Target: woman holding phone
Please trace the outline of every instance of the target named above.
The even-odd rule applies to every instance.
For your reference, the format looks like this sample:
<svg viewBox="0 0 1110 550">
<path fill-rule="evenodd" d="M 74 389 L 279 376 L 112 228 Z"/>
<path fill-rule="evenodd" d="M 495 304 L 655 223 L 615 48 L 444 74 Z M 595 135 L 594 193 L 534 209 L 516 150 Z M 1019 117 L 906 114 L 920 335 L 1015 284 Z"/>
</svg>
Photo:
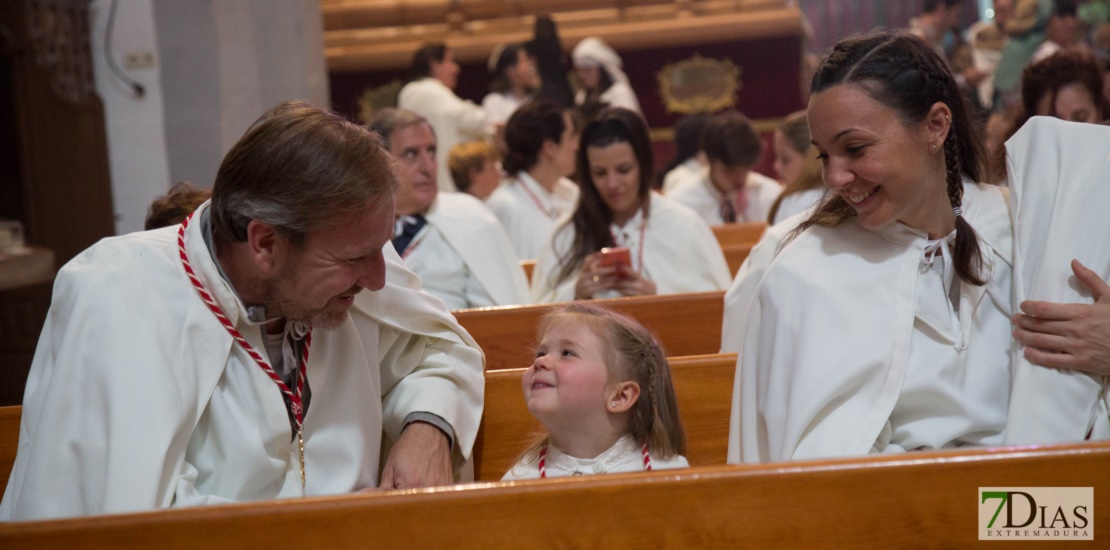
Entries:
<svg viewBox="0 0 1110 550">
<path fill-rule="evenodd" d="M 718 242 L 707 225 L 692 210 L 651 192 L 653 158 L 646 124 L 637 113 L 623 108 L 610 108 L 603 111 L 583 131 L 577 157 L 577 177 L 582 191 L 576 210 L 558 223 L 546 246 L 540 251 L 533 278 L 533 300 L 542 303 L 597 298 L 722 290 L 730 284 L 729 271 Z"/>
</svg>

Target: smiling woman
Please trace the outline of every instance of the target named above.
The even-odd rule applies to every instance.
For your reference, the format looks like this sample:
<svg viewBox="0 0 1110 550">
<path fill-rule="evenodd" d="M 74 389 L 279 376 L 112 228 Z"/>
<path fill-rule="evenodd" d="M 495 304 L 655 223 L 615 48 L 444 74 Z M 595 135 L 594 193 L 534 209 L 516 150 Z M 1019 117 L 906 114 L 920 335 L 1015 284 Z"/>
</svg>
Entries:
<svg viewBox="0 0 1110 550">
<path fill-rule="evenodd" d="M 576 299 L 723 290 L 729 283 L 728 268 L 716 239 L 707 225 L 692 210 L 651 192 L 653 159 L 646 124 L 639 115 L 626 109 L 612 108 L 604 111 L 584 129 L 577 155 L 577 173 L 581 189 L 578 205 L 570 215 L 562 219 L 538 256 L 533 281 L 533 299 L 538 302 L 568 301 Z M 602 248 L 625 247 L 630 251 L 630 265 L 615 265 L 602 260 Z"/>
<path fill-rule="evenodd" d="M 974 127 L 947 64 L 922 41 L 904 34 L 879 33 L 842 40 L 822 64 L 814 77 L 808 113 L 812 141 L 820 153 L 830 197 L 789 235 L 759 282 L 747 314 L 746 334 L 724 335 L 743 342 L 738 362 L 729 450 L 729 462 L 758 462 L 1000 444 L 1008 404 L 1012 232 L 1005 198 L 999 188 L 975 184 L 984 159 Z"/>
</svg>

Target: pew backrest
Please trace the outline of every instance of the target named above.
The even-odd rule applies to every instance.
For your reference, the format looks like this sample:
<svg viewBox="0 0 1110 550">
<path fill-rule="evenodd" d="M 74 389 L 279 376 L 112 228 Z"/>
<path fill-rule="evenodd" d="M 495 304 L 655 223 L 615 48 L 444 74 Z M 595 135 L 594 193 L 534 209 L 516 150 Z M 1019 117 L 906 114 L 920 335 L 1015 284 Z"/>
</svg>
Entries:
<svg viewBox="0 0 1110 550">
<path fill-rule="evenodd" d="M 729 423 L 736 354 L 717 354 L 701 356 L 670 358 L 669 363 L 681 417 L 687 436 L 687 459 L 692 466 L 724 464 L 727 452 Z M 516 461 L 521 453 L 544 434 L 543 426 L 527 411 L 521 383 L 525 369 L 486 371 L 485 409 L 474 451 L 475 479 L 479 481 L 495 481 L 500 479 Z"/>
<path fill-rule="evenodd" d="M 21 406 L 5 406 L 0 408 L 0 496 L 4 493 L 15 459 L 18 445 L 21 419 Z"/>
<path fill-rule="evenodd" d="M 748 244 L 753 245 L 759 241 L 767 226 L 766 222 L 743 222 L 741 223 L 735 223 L 711 226 L 713 232 L 722 248 L 731 245 Z"/>
<path fill-rule="evenodd" d="M 592 301 L 598 304 L 626 314 L 640 321 L 658 336 L 668 356 L 681 356 L 711 354 L 720 352 L 720 336 L 723 314 L 723 291 L 699 293 L 618 298 Z M 541 304 L 460 310 L 452 312 L 484 351 L 486 360 L 485 370 L 521 368 L 531 365 L 534 353 L 537 326 L 539 319 L 558 304 Z"/>
</svg>

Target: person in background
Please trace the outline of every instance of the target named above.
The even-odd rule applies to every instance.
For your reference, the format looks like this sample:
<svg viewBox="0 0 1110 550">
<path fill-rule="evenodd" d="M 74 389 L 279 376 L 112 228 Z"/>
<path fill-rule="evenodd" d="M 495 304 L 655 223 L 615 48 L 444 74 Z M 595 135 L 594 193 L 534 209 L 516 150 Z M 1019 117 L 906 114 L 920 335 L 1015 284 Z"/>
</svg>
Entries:
<svg viewBox="0 0 1110 550">
<path fill-rule="evenodd" d="M 674 127 L 674 144 L 676 152 L 674 159 L 665 167 L 661 188 L 665 195 L 678 184 L 688 179 L 696 178 L 706 166 L 707 162 L 704 153 L 701 148 L 701 135 L 710 116 L 706 113 L 698 113 L 683 118 Z"/>
<path fill-rule="evenodd" d="M 533 38 L 526 46 L 535 62 L 541 84 L 534 94 L 537 99 L 546 99 L 567 108 L 575 106 L 574 95 L 567 77 L 568 69 L 567 57 L 563 49 L 556 24 L 549 15 L 538 15 L 535 20 Z"/>
<path fill-rule="evenodd" d="M 495 147 L 484 141 L 472 141 L 456 145 L 450 152 L 448 156 L 448 166 L 458 192 L 466 193 L 484 201 L 500 186 L 501 176 L 499 165 L 500 157 Z"/>
<path fill-rule="evenodd" d="M 775 156 L 774 169 L 785 186 L 783 192 L 773 203 L 767 220 L 769 224 L 774 225 L 817 204 L 825 194 L 825 188 L 822 177 L 822 169 L 816 148 L 811 144 L 808 121 L 805 111 L 799 111 L 787 116 L 774 133 L 773 141 Z"/>
<path fill-rule="evenodd" d="M 398 108 L 409 110 L 419 114 L 429 121 L 438 141 L 439 147 L 436 160 L 438 167 L 437 181 L 442 191 L 455 191 L 448 168 L 447 155 L 456 144 L 468 141 L 486 139 L 490 133 L 486 111 L 471 101 L 460 99 L 454 92 L 460 70 L 450 49 L 442 43 L 431 43 L 423 46 L 415 52 L 410 68 L 412 80 L 402 88 L 398 96 Z"/>
<path fill-rule="evenodd" d="M 534 61 L 523 44 L 502 44 L 495 48 L 489 60 L 488 67 L 491 74 L 490 93 L 486 95 L 482 102 L 482 106 L 486 111 L 489 123 L 495 127 L 503 126 L 515 110 L 532 98 L 532 94 L 539 85 L 539 80 Z"/>
<path fill-rule="evenodd" d="M 618 53 L 597 37 L 587 37 L 577 44 L 572 53 L 572 57 L 577 76 L 581 87 L 574 98 L 577 105 L 600 104 L 605 106 L 626 108 L 637 113 L 641 112 L 640 105 L 635 93 L 621 68 L 623 63 Z"/>
<path fill-rule="evenodd" d="M 753 171 L 762 153 L 762 141 L 752 127 L 749 120 L 737 111 L 731 110 L 712 115 L 703 131 L 701 138 L 701 147 L 705 154 L 708 165 L 697 178 L 681 182 L 666 195 L 671 199 L 692 209 L 709 225 L 743 222 L 766 221 L 771 207 L 782 191 L 782 186 L 776 181 Z"/>
<path fill-rule="evenodd" d="M 502 480 L 538 479 L 580 475 L 649 471 L 689 467 L 685 457 L 686 441 L 667 359 L 658 339 L 647 329 L 631 318 L 592 304 L 578 303 L 562 306 L 540 319 L 535 360 L 521 380 L 528 410 L 546 429 L 547 435 L 523 455 Z"/>
<path fill-rule="evenodd" d="M 439 192 L 436 183 L 436 138 L 428 121 L 416 113 L 399 109 L 381 109 L 368 126 L 381 136 L 389 153 L 393 156 L 401 181 L 396 197 L 396 218 L 392 243 L 409 268 L 420 277 L 424 289 L 444 302 L 452 310 L 528 303 L 528 283 L 510 242 L 496 217 L 483 202 L 465 193 Z"/>
<path fill-rule="evenodd" d="M 640 115 L 627 109 L 609 107 L 583 130 L 578 152 L 577 169 L 581 195 L 576 209 L 558 225 L 538 256 L 533 277 L 533 299 L 540 303 L 582 299 L 722 290 L 729 284 L 729 271 L 719 244 L 709 227 L 691 210 L 651 191 L 653 163 L 651 146 L 646 124 Z M 626 248 L 620 255 L 601 249 L 614 247 Z"/>
<path fill-rule="evenodd" d="M 579 197 L 579 187 L 565 177 L 574 171 L 579 137 L 568 109 L 547 100 L 537 100 L 519 109 L 510 119 L 504 131 L 509 152 L 503 165 L 508 179 L 489 199 L 488 204 L 505 228 L 519 258 L 531 259 L 536 257 L 559 219 L 574 209 Z"/>
<path fill-rule="evenodd" d="M 199 188 L 188 181 L 182 181 L 173 185 L 167 194 L 156 198 L 149 210 L 145 221 L 144 230 L 150 230 L 179 224 L 202 204 L 210 198 L 212 192 L 210 188 Z"/>
<path fill-rule="evenodd" d="M 398 174 L 377 136 L 337 115 L 297 101 L 276 106 L 255 122 L 225 156 L 214 181 L 213 197 L 181 225 L 100 240 L 61 269 L 24 395 L 19 449 L 0 509 L 0 521 L 17 521 L 352 493 L 360 490 L 407 488 L 451 484 L 453 464 L 460 466 L 469 454 L 483 413 L 482 352 L 439 301 L 425 293 L 390 245 Z M 394 445 L 383 455 L 386 438 Z"/>
<path fill-rule="evenodd" d="M 1102 93 L 1103 77 L 1098 61 L 1090 54 L 1081 50 L 1064 50 L 1029 66 L 1022 72 L 1021 91 L 1021 105 L 1011 127 L 1005 134 L 1005 141 L 1015 134 L 1032 116 L 1050 116 L 1075 122 L 1098 123 L 1110 115 L 1110 103 Z M 1004 182 L 1008 179 L 1005 148 L 998 147 L 991 158 L 991 177 L 993 182 Z"/>
</svg>

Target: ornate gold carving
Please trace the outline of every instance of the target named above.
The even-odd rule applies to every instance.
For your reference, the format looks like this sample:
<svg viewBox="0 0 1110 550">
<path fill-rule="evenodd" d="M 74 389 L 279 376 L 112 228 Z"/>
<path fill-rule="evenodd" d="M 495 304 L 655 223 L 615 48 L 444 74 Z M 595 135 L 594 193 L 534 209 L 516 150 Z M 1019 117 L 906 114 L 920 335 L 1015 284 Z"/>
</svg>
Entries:
<svg viewBox="0 0 1110 550">
<path fill-rule="evenodd" d="M 399 93 L 404 84 L 399 80 L 394 80 L 386 84 L 371 88 L 365 89 L 358 99 L 358 105 L 359 109 L 358 116 L 363 123 L 369 123 L 377 110 L 390 107 L 396 107 Z"/>
<path fill-rule="evenodd" d="M 80 104 L 95 96 L 95 87 L 90 48 L 89 9 L 90 0 L 25 0 L 28 17 L 28 30 L 37 64 L 49 71 L 53 89 L 61 98 L 71 103 Z"/>
<path fill-rule="evenodd" d="M 669 112 L 683 114 L 717 111 L 735 105 L 737 92 L 741 89 L 740 75 L 742 70 L 730 60 L 706 58 L 696 54 L 690 58 L 666 66 L 656 74 L 659 87 L 659 91 Z"/>
</svg>

